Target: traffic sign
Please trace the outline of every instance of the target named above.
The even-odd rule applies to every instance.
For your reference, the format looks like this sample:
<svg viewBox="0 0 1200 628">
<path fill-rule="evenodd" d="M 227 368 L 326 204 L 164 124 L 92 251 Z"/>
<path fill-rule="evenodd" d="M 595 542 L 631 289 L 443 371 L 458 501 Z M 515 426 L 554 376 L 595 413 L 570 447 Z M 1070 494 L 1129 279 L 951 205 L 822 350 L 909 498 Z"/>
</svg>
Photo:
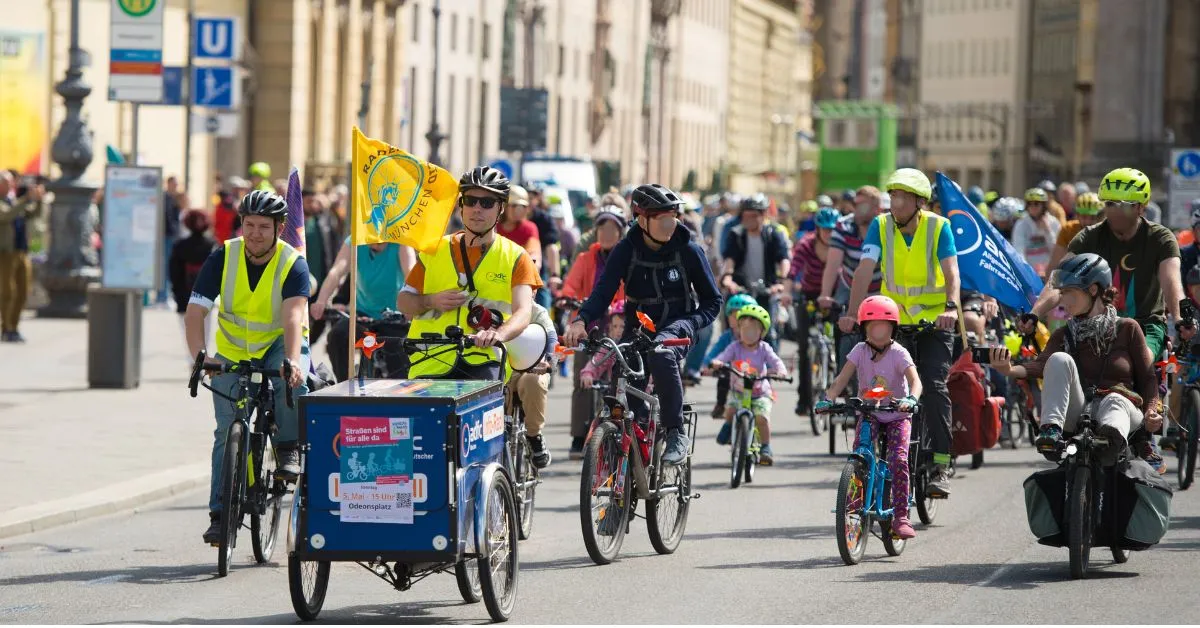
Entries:
<svg viewBox="0 0 1200 628">
<path fill-rule="evenodd" d="M 164 0 L 110 0 L 110 39 L 109 100 L 156 104 L 163 100 L 163 68 L 162 61 Z"/>
<path fill-rule="evenodd" d="M 164 66 L 162 75 L 163 79 L 163 97 L 160 105 L 178 106 L 184 104 L 183 95 L 183 82 L 184 68 L 177 66 Z"/>
<path fill-rule="evenodd" d="M 505 159 L 497 159 L 488 164 L 489 167 L 496 169 L 503 173 L 505 177 L 511 180 L 513 177 L 514 168 L 512 163 Z"/>
<path fill-rule="evenodd" d="M 236 78 L 233 68 L 219 66 L 194 67 L 190 83 L 191 87 L 193 105 L 219 109 L 232 109 L 237 108 L 239 100 L 239 83 Z"/>
<path fill-rule="evenodd" d="M 499 150 L 504 151 L 533 152 L 545 151 L 547 142 L 548 116 L 548 92 L 543 89 L 501 87 L 500 102 L 500 124 L 501 132 Z"/>
<path fill-rule="evenodd" d="M 1190 226 L 1190 205 L 1194 199 L 1200 198 L 1200 148 L 1172 150 L 1171 154 L 1171 172 L 1169 188 L 1167 225 L 1173 228 L 1185 228 Z"/>
<path fill-rule="evenodd" d="M 194 133 L 213 135 L 222 138 L 231 138 L 237 136 L 238 128 L 238 114 L 229 112 L 201 113 L 197 112 L 192 115 Z"/>
<path fill-rule="evenodd" d="M 238 36 L 238 21 L 236 17 L 205 17 L 196 19 L 196 29 L 193 41 L 193 54 L 196 59 L 231 62 L 237 59 L 241 40 Z"/>
</svg>

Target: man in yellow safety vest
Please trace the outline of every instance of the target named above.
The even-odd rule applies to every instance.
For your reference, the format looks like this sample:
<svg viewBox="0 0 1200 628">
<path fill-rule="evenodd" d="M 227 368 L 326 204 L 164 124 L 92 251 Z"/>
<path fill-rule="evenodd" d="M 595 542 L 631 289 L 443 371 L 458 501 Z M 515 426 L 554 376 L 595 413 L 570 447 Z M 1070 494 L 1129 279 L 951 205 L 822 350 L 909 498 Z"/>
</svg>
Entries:
<svg viewBox="0 0 1200 628">
<path fill-rule="evenodd" d="M 874 219 L 864 239 L 862 257 L 854 275 L 849 306 L 838 324 L 845 333 L 852 332 L 855 323 L 854 314 L 866 296 L 876 265 L 882 272 L 881 293 L 893 299 L 900 307 L 900 326 L 906 326 L 926 322 L 936 323 L 936 330 L 903 336 L 900 340 L 913 357 L 923 386 L 922 413 L 927 422 L 935 470 L 926 488 L 926 496 L 944 498 L 950 494 L 948 470 L 951 459 L 951 406 L 946 382 L 953 357 L 952 332 L 958 320 L 960 283 L 955 242 L 948 220 L 924 209 L 932 196 L 931 182 L 920 170 L 902 167 L 890 176 L 885 187 L 891 201 L 891 210 Z"/>
<path fill-rule="evenodd" d="M 287 376 L 295 397 L 308 393 L 305 383 L 310 361 L 307 333 L 307 303 L 310 291 L 309 267 L 301 254 L 279 238 L 288 211 L 285 200 L 273 192 L 254 190 L 241 199 L 238 210 L 242 220 L 242 236 L 228 240 L 207 258 L 196 279 L 185 316 L 185 334 L 190 352 L 195 356 L 206 349 L 205 319 L 210 309 L 217 307 L 217 355 L 208 362 L 229 363 L 253 360 L 280 371 L 281 377 L 272 379 L 277 392 L 275 413 L 278 432 L 274 442 L 279 476 L 293 482 L 300 472 L 297 410 L 286 407 L 282 376 Z M 212 379 L 217 427 L 214 433 L 210 495 L 210 526 L 203 535 L 205 543 L 218 543 L 220 535 L 221 471 L 227 434 L 236 414 L 236 404 L 216 394 L 237 398 L 238 374 L 221 374 Z"/>
</svg>

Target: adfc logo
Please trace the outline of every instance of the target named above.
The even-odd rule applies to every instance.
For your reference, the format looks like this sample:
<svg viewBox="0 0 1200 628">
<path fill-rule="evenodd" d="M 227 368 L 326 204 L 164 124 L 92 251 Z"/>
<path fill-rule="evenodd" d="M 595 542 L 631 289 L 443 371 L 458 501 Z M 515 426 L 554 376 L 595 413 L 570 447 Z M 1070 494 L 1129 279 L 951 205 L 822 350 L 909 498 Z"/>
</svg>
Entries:
<svg viewBox="0 0 1200 628">
<path fill-rule="evenodd" d="M 417 159 L 405 153 L 397 153 L 381 157 L 372 164 L 367 176 L 367 192 L 371 210 L 366 222 L 374 231 L 377 237 L 382 238 L 390 228 L 403 220 L 410 212 L 420 196 L 421 185 L 425 180 L 427 174 L 424 164 Z"/>
<path fill-rule="evenodd" d="M 124 13 L 132 17 L 141 17 L 153 11 L 159 0 L 118 0 L 118 4 Z"/>
</svg>

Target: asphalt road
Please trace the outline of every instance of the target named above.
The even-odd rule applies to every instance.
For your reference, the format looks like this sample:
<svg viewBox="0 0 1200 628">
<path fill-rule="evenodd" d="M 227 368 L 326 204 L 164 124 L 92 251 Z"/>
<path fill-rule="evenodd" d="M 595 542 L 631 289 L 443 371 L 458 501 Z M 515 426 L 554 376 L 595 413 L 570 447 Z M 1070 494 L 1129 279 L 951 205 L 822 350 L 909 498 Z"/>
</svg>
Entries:
<svg viewBox="0 0 1200 628">
<path fill-rule="evenodd" d="M 561 382 L 552 394 L 549 434 L 557 458 L 539 488 L 534 537 L 522 543 L 519 598 L 513 621 L 523 623 L 890 623 L 1194 623 L 1200 620 L 1200 597 L 1194 595 L 1200 546 L 1200 497 L 1195 490 L 1176 494 L 1171 531 L 1163 543 L 1119 566 L 1106 561 L 1107 551 L 1094 552 L 1098 564 L 1087 581 L 1069 580 L 1066 550 L 1038 546 L 1026 526 L 1021 482 L 1033 469 L 1048 466 L 1029 449 L 988 451 L 983 469 L 960 471 L 933 527 L 918 526 L 918 536 L 900 558 L 888 558 L 874 537 L 861 566 L 843 566 L 837 552 L 831 511 L 843 456 L 829 457 L 825 438 L 813 438 L 804 422 L 789 414 L 795 395 L 782 393 L 775 418 L 776 467 L 760 469 L 753 484 L 733 491 L 727 487 L 727 450 L 714 444 L 717 423 L 703 418 L 693 477 L 703 497 L 693 504 L 686 536 L 676 555 L 658 557 L 650 546 L 642 520 L 635 523 L 617 563 L 603 567 L 592 565 L 582 544 L 577 506 L 579 463 L 566 461 L 566 386 Z M 207 521 L 204 494 L 200 491 L 130 513 L 6 540 L 0 550 L 0 623 L 293 623 L 282 542 L 272 565 L 252 566 L 248 542 L 242 543 L 229 578 L 215 578 L 216 552 L 199 541 Z M 352 563 L 334 565 L 322 623 L 484 623 L 488 616 L 482 604 L 462 604 L 452 575 L 436 575 L 401 594 Z M 711 407 L 712 392 L 693 389 L 688 395 L 700 407 Z"/>
</svg>

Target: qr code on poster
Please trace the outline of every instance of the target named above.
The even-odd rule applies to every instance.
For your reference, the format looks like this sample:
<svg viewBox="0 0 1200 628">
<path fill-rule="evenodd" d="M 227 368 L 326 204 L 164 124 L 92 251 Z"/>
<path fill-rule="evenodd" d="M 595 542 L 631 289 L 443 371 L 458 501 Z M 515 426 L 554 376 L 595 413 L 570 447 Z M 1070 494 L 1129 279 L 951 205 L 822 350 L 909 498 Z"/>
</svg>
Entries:
<svg viewBox="0 0 1200 628">
<path fill-rule="evenodd" d="M 399 509 L 407 509 L 411 510 L 413 507 L 413 495 L 410 493 L 400 493 L 396 494 L 396 507 Z"/>
</svg>

